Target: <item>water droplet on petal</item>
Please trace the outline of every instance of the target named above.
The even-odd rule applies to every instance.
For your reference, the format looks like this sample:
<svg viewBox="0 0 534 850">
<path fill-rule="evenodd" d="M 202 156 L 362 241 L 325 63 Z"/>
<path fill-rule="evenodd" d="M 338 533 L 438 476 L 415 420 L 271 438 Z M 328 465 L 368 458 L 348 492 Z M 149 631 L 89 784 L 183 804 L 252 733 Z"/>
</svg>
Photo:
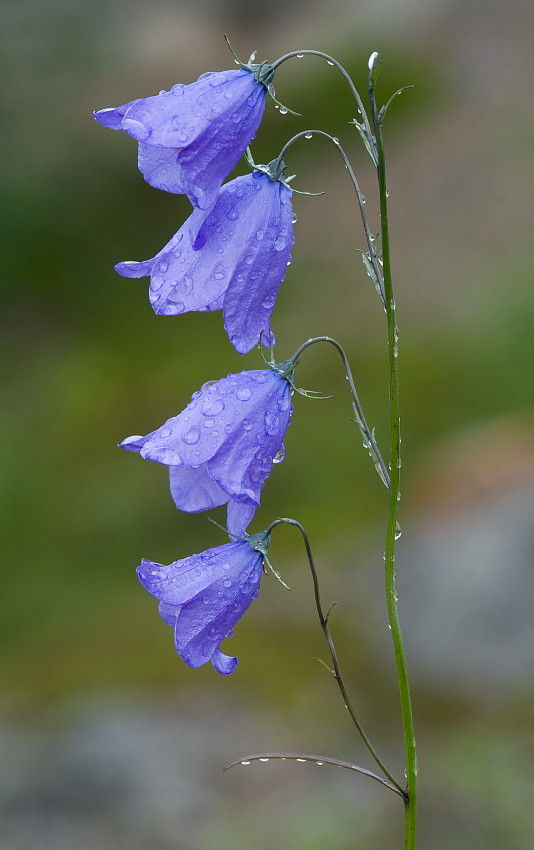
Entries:
<svg viewBox="0 0 534 850">
<path fill-rule="evenodd" d="M 200 437 L 200 431 L 197 427 L 192 427 L 189 431 L 184 434 L 182 438 L 183 442 L 189 445 L 195 445 L 199 441 Z"/>
<path fill-rule="evenodd" d="M 281 463 L 285 458 L 286 454 L 286 450 L 284 445 L 282 444 L 281 448 L 280 449 L 274 457 L 273 459 L 273 463 L 276 464 Z"/>
<path fill-rule="evenodd" d="M 223 583 L 226 588 L 230 588 L 232 585 L 232 581 L 229 579 L 225 579 Z"/>
<path fill-rule="evenodd" d="M 275 301 L 275 297 L 271 295 L 266 297 L 262 303 L 263 308 L 267 309 L 271 309 L 274 305 Z"/>
<path fill-rule="evenodd" d="M 293 212 L 292 215 L 292 222 L 293 224 L 297 222 L 298 220 L 298 216 L 297 214 Z"/>
<path fill-rule="evenodd" d="M 264 419 L 265 431 L 268 436 L 272 436 L 278 430 L 279 424 L 279 417 L 269 411 L 265 413 Z"/>
<path fill-rule="evenodd" d="M 274 242 L 273 246 L 276 252 L 277 251 L 282 251 L 286 245 L 286 241 L 282 237 L 278 237 Z"/>
<path fill-rule="evenodd" d="M 241 387 L 237 390 L 236 394 L 237 398 L 242 401 L 246 401 L 250 399 L 251 395 L 251 390 L 247 387 Z"/>
<path fill-rule="evenodd" d="M 215 416 L 219 414 L 224 408 L 224 403 L 219 399 L 207 399 L 202 406 L 201 411 L 204 415 L 209 416 Z"/>
</svg>

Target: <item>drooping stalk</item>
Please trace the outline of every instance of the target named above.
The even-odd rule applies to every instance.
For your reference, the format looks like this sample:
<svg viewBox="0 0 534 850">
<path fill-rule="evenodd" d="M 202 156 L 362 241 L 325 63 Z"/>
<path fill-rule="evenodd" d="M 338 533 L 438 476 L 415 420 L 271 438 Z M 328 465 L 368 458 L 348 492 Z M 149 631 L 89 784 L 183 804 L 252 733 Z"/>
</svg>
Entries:
<svg viewBox="0 0 534 850">
<path fill-rule="evenodd" d="M 378 66 L 378 56 L 375 52 L 369 60 L 369 96 L 371 117 L 377 154 L 377 169 L 379 188 L 383 269 L 387 322 L 388 350 L 388 375 L 390 402 L 390 456 L 391 460 L 389 502 L 385 552 L 385 583 L 387 607 L 395 657 L 404 734 L 406 764 L 405 837 L 405 850 L 414 850 L 416 843 L 416 799 L 417 765 L 413 718 L 405 654 L 398 611 L 395 570 L 395 552 L 399 526 L 397 518 L 400 495 L 401 440 L 400 431 L 398 363 L 398 334 L 392 282 L 388 214 L 388 192 L 381 124 L 382 116 L 377 109 L 374 88 Z"/>
</svg>

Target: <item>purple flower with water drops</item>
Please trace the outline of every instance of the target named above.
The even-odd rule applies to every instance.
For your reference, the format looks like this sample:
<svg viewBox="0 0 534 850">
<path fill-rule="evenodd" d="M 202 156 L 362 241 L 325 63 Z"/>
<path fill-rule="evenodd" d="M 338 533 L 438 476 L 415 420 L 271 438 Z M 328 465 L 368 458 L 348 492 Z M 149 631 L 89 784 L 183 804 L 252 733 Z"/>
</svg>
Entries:
<svg viewBox="0 0 534 850">
<path fill-rule="evenodd" d="M 153 259 L 141 262 L 125 261 L 115 266 L 117 273 L 129 277 L 151 276 L 149 299 L 156 314 L 174 315 L 192 311 L 222 308 L 225 328 L 232 344 L 240 354 L 247 353 L 261 338 L 268 344 L 271 335 L 270 321 L 277 294 L 290 260 L 291 247 L 294 242 L 292 228 L 293 216 L 291 202 L 292 189 L 282 180 L 284 165 L 276 160 L 270 164 L 229 182 L 222 187 L 211 213 L 206 216 L 197 209 L 164 248 Z"/>
<path fill-rule="evenodd" d="M 97 121 L 109 128 L 122 130 L 139 142 L 138 166 L 146 181 L 154 187 L 170 192 L 187 195 L 193 206 L 208 211 L 213 205 L 220 185 L 236 165 L 258 129 L 264 111 L 267 91 L 274 75 L 273 66 L 248 64 L 237 70 L 204 74 L 194 83 L 188 85 L 178 84 L 152 97 L 136 99 L 120 107 L 103 109 L 94 113 Z"/>
<path fill-rule="evenodd" d="M 174 628 L 174 639 L 176 651 L 189 667 L 196 668 L 210 661 L 218 672 L 227 675 L 235 669 L 238 659 L 224 654 L 219 647 L 225 638 L 231 635 L 237 622 L 258 595 L 264 557 L 269 543 L 269 534 L 263 532 L 204 551 L 166 566 L 143 559 L 137 571 L 141 584 L 159 600 L 159 612 L 164 621 Z"/>
<path fill-rule="evenodd" d="M 231 500 L 253 506 L 259 506 L 261 489 L 273 466 L 283 455 L 283 440 L 291 418 L 291 379 L 295 363 L 288 361 L 265 370 L 244 371 L 204 385 L 183 411 L 146 436 L 132 436 L 121 442 L 120 447 L 140 453 L 143 457 L 169 466 L 171 493 L 177 507 L 182 511 L 197 512 L 224 504 Z"/>
</svg>

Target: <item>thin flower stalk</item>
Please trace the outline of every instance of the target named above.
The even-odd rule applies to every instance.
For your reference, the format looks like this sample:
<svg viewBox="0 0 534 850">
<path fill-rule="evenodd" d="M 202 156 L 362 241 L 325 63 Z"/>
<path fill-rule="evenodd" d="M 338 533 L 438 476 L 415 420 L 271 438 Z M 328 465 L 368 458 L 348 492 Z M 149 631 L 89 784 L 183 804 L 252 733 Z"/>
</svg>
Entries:
<svg viewBox="0 0 534 850">
<path fill-rule="evenodd" d="M 376 103 L 374 88 L 378 66 L 378 54 L 372 54 L 369 64 L 369 97 L 373 126 L 377 147 L 384 282 L 385 287 L 388 341 L 388 370 L 390 405 L 391 484 L 389 490 L 389 503 L 385 551 L 385 583 L 387 607 L 396 663 L 406 755 L 405 850 L 414 850 L 416 839 L 416 806 L 417 764 L 414 727 L 407 668 L 397 603 L 398 599 L 395 577 L 395 554 L 398 531 L 398 509 L 400 498 L 401 437 L 400 430 L 398 362 L 398 337 L 391 271 L 388 211 L 388 191 L 381 123 Z"/>
</svg>

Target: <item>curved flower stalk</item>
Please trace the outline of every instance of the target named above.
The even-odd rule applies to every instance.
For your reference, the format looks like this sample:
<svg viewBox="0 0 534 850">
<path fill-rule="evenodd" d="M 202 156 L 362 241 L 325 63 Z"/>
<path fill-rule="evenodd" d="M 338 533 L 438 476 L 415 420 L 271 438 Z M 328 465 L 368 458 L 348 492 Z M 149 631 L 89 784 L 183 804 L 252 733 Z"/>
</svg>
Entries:
<svg viewBox="0 0 534 850">
<path fill-rule="evenodd" d="M 234 70 L 204 74 L 194 83 L 187 85 L 179 84 L 152 97 L 137 99 L 118 107 L 99 110 L 94 113 L 96 120 L 106 127 L 121 130 L 139 142 L 138 166 L 146 181 L 154 187 L 169 192 L 187 195 L 193 206 L 205 210 L 212 208 L 222 181 L 234 168 L 257 131 L 263 115 L 268 87 L 271 83 L 274 73 L 270 65 L 250 65 Z"/>
<path fill-rule="evenodd" d="M 209 215 L 196 210 L 167 244 L 154 258 L 142 262 L 127 261 L 117 264 L 114 270 L 126 277 L 141 277 L 150 275 L 149 299 L 155 312 L 162 315 L 175 315 L 191 311 L 223 309 L 225 328 L 232 344 L 240 354 L 245 354 L 255 346 L 260 338 L 268 345 L 271 339 L 270 320 L 278 291 L 290 260 L 291 247 L 294 242 L 292 223 L 291 189 L 283 180 L 284 164 L 277 161 L 229 182 L 223 186 Z"/>
<path fill-rule="evenodd" d="M 174 628 L 174 640 L 176 651 L 188 666 L 196 668 L 210 661 L 217 672 L 227 675 L 234 671 L 239 658 L 226 655 L 220 649 L 221 642 L 233 633 L 235 625 L 258 595 L 264 557 L 267 551 L 270 539 L 268 533 L 262 532 L 205 551 L 175 562 L 167 566 L 143 559 L 137 571 L 140 582 L 159 602 L 159 612 L 164 621 Z"/>
<path fill-rule="evenodd" d="M 143 457 L 169 466 L 171 493 L 177 507 L 183 511 L 196 512 L 224 504 L 231 500 L 254 507 L 260 504 L 260 492 L 281 452 L 284 436 L 291 419 L 291 376 L 294 364 L 284 364 L 265 370 L 244 371 L 203 386 L 183 411 L 146 436 L 132 436 L 121 442 L 120 447 L 140 453 Z M 237 530 L 242 521 L 232 507 L 230 514 L 233 532 Z"/>
</svg>

